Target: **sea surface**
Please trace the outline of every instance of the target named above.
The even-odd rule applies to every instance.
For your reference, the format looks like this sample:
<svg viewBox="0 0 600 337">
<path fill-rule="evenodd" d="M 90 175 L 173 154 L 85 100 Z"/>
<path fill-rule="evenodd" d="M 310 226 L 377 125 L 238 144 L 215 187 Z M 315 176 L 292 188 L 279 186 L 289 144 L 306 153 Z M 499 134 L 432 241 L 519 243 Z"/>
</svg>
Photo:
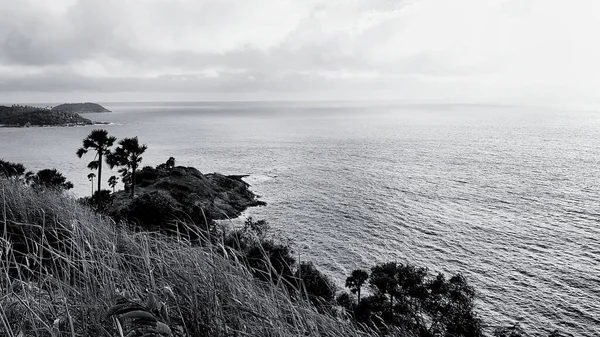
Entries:
<svg viewBox="0 0 600 337">
<path fill-rule="evenodd" d="M 408 262 L 427 267 L 433 272 L 463 273 L 478 290 L 478 310 L 490 328 L 517 322 L 531 332 L 540 334 L 557 328 L 577 336 L 600 336 L 600 112 L 530 107 L 471 105 L 404 105 L 390 102 L 368 103 L 320 102 L 312 103 L 211 102 L 207 103 L 134 103 L 104 104 L 112 113 L 83 115 L 91 119 L 110 122 L 106 126 L 22 128 L 0 128 L 0 158 L 25 164 L 29 169 L 58 168 L 76 185 L 72 193 L 81 196 L 92 192 L 86 167 L 93 155 L 78 159 L 74 153 L 91 129 L 102 127 L 118 138 L 136 136 L 149 146 L 142 164 L 155 166 L 175 156 L 177 165 L 195 166 L 204 173 L 251 174 L 247 181 L 269 206 L 247 210 L 246 216 L 268 220 L 272 227 L 292 239 L 299 259 L 314 262 L 342 286 L 344 278 L 355 268 L 368 268 L 376 263 L 389 261 Z M 106 167 L 105 182 L 110 175 Z"/>
</svg>

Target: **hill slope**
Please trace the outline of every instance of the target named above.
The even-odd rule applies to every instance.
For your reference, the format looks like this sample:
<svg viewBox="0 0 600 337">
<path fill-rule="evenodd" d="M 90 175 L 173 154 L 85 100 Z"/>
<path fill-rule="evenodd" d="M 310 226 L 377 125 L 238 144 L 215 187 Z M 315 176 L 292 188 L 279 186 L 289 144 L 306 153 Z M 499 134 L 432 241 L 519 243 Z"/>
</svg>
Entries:
<svg viewBox="0 0 600 337">
<path fill-rule="evenodd" d="M 60 126 L 83 125 L 90 125 L 94 124 L 91 120 L 81 117 L 76 113 L 72 112 L 25 106 L 0 106 L 0 125 L 21 127 L 28 126 Z"/>
<path fill-rule="evenodd" d="M 99 215 L 72 199 L 53 192 L 38 192 L 15 181 L 0 179 L 0 190 L 5 204 L 0 209 L 0 219 L 6 219 L 4 238 L 0 238 L 3 247 L 0 262 L 0 325 L 0 336 L 22 336 L 119 336 L 117 324 L 127 333 L 154 330 L 170 332 L 160 336 L 312 336 L 317 337 L 366 336 L 349 323 L 328 315 L 320 314 L 305 301 L 292 302 L 283 288 L 253 279 L 250 272 L 238 261 L 229 259 L 223 246 L 205 242 L 201 245 L 193 245 L 180 238 L 167 238 L 156 234 L 132 232 Z M 112 313 L 121 317 L 119 325 L 108 315 Z M 147 333 L 143 336 L 159 336 Z"/>
<path fill-rule="evenodd" d="M 101 105 L 94 103 L 87 102 L 85 103 L 67 103 L 56 106 L 51 109 L 57 111 L 73 112 L 80 113 L 97 113 L 112 112 Z"/>
</svg>

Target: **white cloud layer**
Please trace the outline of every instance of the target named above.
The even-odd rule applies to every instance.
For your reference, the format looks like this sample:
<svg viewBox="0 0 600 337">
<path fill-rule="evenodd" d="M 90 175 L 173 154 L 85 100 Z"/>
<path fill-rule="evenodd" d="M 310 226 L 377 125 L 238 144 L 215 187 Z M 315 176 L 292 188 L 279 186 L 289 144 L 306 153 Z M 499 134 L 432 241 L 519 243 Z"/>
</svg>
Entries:
<svg viewBox="0 0 600 337">
<path fill-rule="evenodd" d="M 596 36 L 600 29 L 600 2 L 593 0 L 404 0 L 25 0 L 0 0 L 0 101 L 125 100 L 167 99 L 268 99 L 391 99 L 540 104 L 595 104 L 600 102 L 600 47 Z"/>
</svg>

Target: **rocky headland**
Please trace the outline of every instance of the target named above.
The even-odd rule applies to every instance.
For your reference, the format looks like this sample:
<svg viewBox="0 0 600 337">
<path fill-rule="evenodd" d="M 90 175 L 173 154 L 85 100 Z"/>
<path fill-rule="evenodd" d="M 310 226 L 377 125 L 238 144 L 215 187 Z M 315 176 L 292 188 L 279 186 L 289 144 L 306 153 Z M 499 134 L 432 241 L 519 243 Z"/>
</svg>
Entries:
<svg viewBox="0 0 600 337">
<path fill-rule="evenodd" d="M 112 194 L 112 199 L 105 211 L 117 220 L 125 220 L 142 225 L 143 227 L 156 229 L 178 220 L 204 226 L 214 220 L 221 220 L 238 217 L 248 207 L 267 205 L 258 199 L 256 195 L 249 189 L 249 185 L 240 178 L 244 176 L 228 176 L 217 173 L 203 174 L 195 168 L 179 166 L 168 169 L 164 164 L 154 168 L 148 166 L 137 172 L 135 191 L 135 197 L 131 198 L 130 191 L 123 190 Z"/>
<path fill-rule="evenodd" d="M 86 125 L 91 125 L 95 123 L 89 119 L 84 118 L 74 112 L 27 106 L 14 105 L 12 106 L 0 106 L 0 125 L 4 126 L 13 127 L 42 126 L 63 126 Z"/>
<path fill-rule="evenodd" d="M 52 108 L 53 111 L 60 111 L 80 113 L 99 113 L 112 112 L 99 104 L 95 103 L 85 102 L 87 103 L 69 103 L 61 104 Z"/>
</svg>

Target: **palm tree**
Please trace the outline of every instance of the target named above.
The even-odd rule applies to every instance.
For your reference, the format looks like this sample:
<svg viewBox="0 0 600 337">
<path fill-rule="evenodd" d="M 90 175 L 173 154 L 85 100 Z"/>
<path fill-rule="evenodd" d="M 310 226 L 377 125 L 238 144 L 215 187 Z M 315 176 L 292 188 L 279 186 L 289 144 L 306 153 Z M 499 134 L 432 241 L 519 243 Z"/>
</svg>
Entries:
<svg viewBox="0 0 600 337">
<path fill-rule="evenodd" d="M 107 156 L 107 162 L 112 169 L 116 166 L 124 166 L 120 171 L 124 174 L 129 171 L 131 171 L 131 197 L 133 197 L 135 188 L 136 172 L 137 169 L 142 160 L 141 156 L 147 148 L 146 144 L 140 145 L 136 136 L 132 138 L 126 138 L 119 141 L 119 146 Z"/>
<path fill-rule="evenodd" d="M 91 170 L 98 169 L 98 186 L 97 190 L 101 192 L 101 183 L 102 163 L 103 155 L 110 153 L 110 149 L 116 140 L 116 138 L 108 135 L 108 131 L 102 129 L 98 129 L 92 131 L 83 141 L 83 146 L 77 150 L 76 154 L 80 158 L 90 150 L 92 150 L 96 152 L 95 160 L 91 161 L 88 166 Z M 101 202 L 101 198 L 99 195 L 98 200 L 98 210 L 101 210 L 102 205 Z"/>
<path fill-rule="evenodd" d="M 93 181 L 96 176 L 97 175 L 93 173 L 89 173 L 91 174 L 88 174 L 87 179 L 88 177 L 88 180 L 92 182 L 91 185 L 91 190 L 92 188 L 91 193 L 92 191 L 91 195 L 93 198 L 94 190 L 94 181 Z"/>
<path fill-rule="evenodd" d="M 369 277 L 368 273 L 366 271 L 359 269 L 353 271 L 351 275 L 346 280 L 345 286 L 349 288 L 352 293 L 357 293 L 358 297 L 358 303 L 360 303 L 361 293 L 361 289 L 363 285 Z"/>
<path fill-rule="evenodd" d="M 115 188 L 117 184 L 117 177 L 113 175 L 108 179 L 108 183 L 111 188 L 112 186 L 113 192 L 114 194 L 115 192 Z"/>
</svg>

